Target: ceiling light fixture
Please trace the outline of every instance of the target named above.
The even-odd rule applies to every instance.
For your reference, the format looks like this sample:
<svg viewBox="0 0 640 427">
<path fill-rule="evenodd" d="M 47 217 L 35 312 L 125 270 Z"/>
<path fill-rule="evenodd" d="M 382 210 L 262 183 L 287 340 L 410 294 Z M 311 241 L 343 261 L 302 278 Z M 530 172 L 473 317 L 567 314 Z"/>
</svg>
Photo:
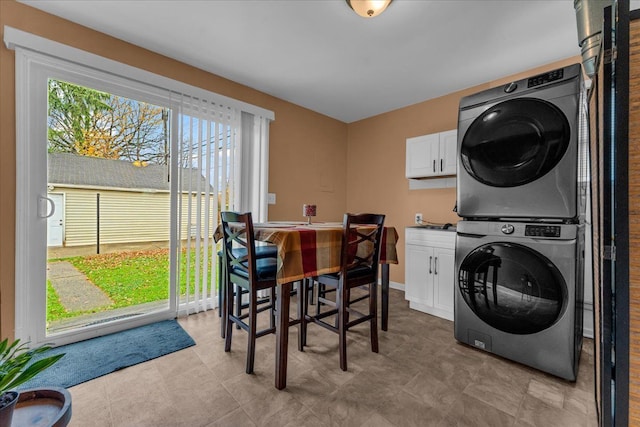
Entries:
<svg viewBox="0 0 640 427">
<path fill-rule="evenodd" d="M 381 14 L 388 6 L 393 0 L 346 0 L 346 2 L 349 6 L 353 10 L 360 16 L 366 18 L 372 18 L 377 16 Z"/>
</svg>

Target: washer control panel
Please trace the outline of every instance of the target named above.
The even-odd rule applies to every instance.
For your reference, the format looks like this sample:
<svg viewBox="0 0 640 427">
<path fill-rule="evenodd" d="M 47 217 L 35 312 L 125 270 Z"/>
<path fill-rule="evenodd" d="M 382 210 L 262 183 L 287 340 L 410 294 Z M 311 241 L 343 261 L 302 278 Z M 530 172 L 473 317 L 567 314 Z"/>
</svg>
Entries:
<svg viewBox="0 0 640 427">
<path fill-rule="evenodd" d="M 525 225 L 525 236 L 536 237 L 561 237 L 561 227 L 552 225 Z"/>
<path fill-rule="evenodd" d="M 563 69 L 558 69 L 547 73 L 532 77 L 528 79 L 527 87 L 529 88 L 541 85 L 555 81 L 563 78 Z"/>
</svg>

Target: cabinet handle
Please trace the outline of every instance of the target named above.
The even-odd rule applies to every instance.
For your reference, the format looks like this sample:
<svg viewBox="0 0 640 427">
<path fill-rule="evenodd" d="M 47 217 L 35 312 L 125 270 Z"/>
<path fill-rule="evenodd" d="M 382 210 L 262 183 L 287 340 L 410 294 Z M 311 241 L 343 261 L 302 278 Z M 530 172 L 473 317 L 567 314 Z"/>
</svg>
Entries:
<svg viewBox="0 0 640 427">
<path fill-rule="evenodd" d="M 435 174 L 436 170 L 436 161 L 434 158 L 433 163 L 433 171 Z"/>
<path fill-rule="evenodd" d="M 435 275 L 439 274 L 437 272 L 437 267 L 438 257 L 435 257 L 434 264 L 434 273 Z"/>
<path fill-rule="evenodd" d="M 433 257 L 431 255 L 429 258 L 429 274 L 433 273 L 432 272 L 432 261 Z"/>
<path fill-rule="evenodd" d="M 443 159 L 440 159 L 440 170 L 442 173 L 443 169 Z"/>
</svg>

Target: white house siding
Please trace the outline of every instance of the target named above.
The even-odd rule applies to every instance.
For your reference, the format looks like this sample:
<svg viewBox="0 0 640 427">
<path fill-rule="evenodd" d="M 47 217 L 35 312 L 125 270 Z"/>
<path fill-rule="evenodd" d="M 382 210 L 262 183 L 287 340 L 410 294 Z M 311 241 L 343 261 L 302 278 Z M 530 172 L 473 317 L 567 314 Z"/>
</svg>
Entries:
<svg viewBox="0 0 640 427">
<path fill-rule="evenodd" d="M 64 188 L 57 186 L 55 192 L 65 192 L 65 246 L 80 246 L 96 244 L 97 234 L 97 200 L 96 193 L 100 194 L 100 244 L 162 241 L 169 241 L 170 219 L 170 203 L 169 194 L 165 192 L 145 192 L 102 190 L 98 191 L 94 190 L 71 188 Z M 196 223 L 196 204 L 192 204 L 192 221 L 188 221 L 187 215 L 188 209 L 188 196 L 184 194 L 182 206 L 183 217 L 181 234 L 183 239 L 187 237 L 188 223 Z M 204 224 L 202 224 L 201 232 L 204 237 Z M 201 208 L 204 215 L 204 201 Z M 193 237 L 195 232 L 191 226 Z"/>
</svg>

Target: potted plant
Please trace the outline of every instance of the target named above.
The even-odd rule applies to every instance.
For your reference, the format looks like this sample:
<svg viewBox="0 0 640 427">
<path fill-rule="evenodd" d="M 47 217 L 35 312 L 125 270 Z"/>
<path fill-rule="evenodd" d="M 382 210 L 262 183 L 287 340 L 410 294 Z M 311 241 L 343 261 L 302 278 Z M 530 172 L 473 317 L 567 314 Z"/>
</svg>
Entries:
<svg viewBox="0 0 640 427">
<path fill-rule="evenodd" d="M 7 338 L 0 343 L 0 427 L 10 426 L 14 408 L 18 400 L 19 393 L 13 389 L 32 378 L 58 361 L 65 354 L 60 354 L 44 358 L 31 363 L 34 356 L 50 349 L 51 347 L 47 345 L 29 349 L 27 343 L 20 344 L 20 340 L 15 340 L 10 345 Z"/>
</svg>

